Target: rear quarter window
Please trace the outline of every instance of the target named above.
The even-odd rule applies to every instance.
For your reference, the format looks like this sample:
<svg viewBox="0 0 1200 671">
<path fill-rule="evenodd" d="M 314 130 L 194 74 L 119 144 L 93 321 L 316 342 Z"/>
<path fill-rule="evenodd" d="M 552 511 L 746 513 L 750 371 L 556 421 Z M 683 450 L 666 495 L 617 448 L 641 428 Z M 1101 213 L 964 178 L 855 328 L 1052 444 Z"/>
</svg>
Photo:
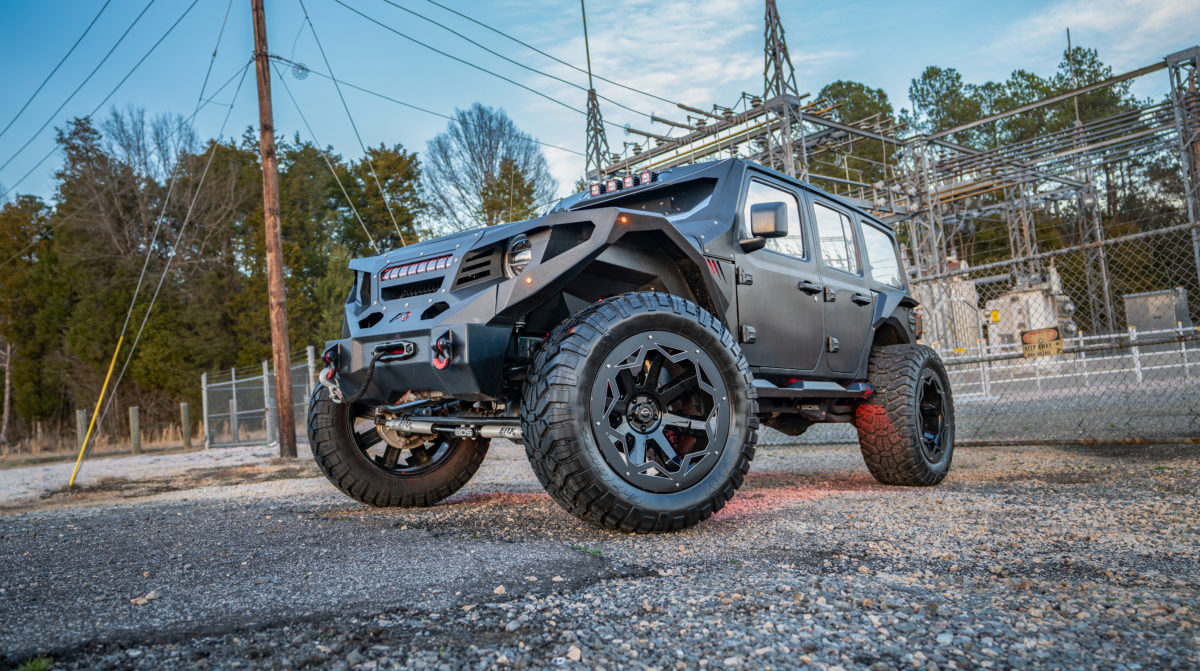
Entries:
<svg viewBox="0 0 1200 671">
<path fill-rule="evenodd" d="M 881 230 L 864 221 L 861 227 L 866 255 L 871 275 L 876 282 L 898 288 L 903 287 L 903 280 L 897 251 L 891 237 Z"/>
</svg>

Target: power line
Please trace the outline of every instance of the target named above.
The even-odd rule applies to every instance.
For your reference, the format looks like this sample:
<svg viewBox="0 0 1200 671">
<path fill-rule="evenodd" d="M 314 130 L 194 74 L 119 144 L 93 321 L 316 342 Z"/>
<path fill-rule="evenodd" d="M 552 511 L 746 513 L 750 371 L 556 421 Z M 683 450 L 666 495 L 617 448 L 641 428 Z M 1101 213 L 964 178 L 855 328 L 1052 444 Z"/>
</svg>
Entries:
<svg viewBox="0 0 1200 671">
<path fill-rule="evenodd" d="M 18 258 L 44 238 L 64 225 L 87 208 L 102 196 L 115 189 L 117 185 L 111 185 L 95 195 L 85 203 L 57 222 L 52 227 L 35 238 L 21 250 L 0 264 L 0 269 Z M 214 103 L 211 97 L 202 101 L 202 103 L 190 117 L 184 119 L 184 123 L 190 123 L 204 107 Z M 243 69 L 239 69 L 213 92 L 213 97 L 223 91 L 238 75 Z M 43 161 L 58 150 L 56 146 L 43 160 Z M 172 134 L 177 133 L 177 128 Z"/>
<path fill-rule="evenodd" d="M 122 327 L 121 338 L 124 336 L 149 265 L 153 250 L 175 187 L 182 163 L 178 155 L 172 170 L 167 191 L 150 240 L 147 246 L 147 253 L 136 284 L 131 301 L 130 307 Z M 222 22 L 210 60 L 197 99 L 192 116 L 193 119 L 199 112 L 204 98 L 204 94 L 225 28 L 229 9 L 232 4 L 230 0 L 225 17 Z M 242 69 L 242 78 L 244 79 L 248 64 Z M 239 80 L 238 91 L 242 85 Z M 122 377 L 118 375 L 118 384 Z M 233 94 L 235 101 L 237 93 Z M 229 111 L 225 117 L 228 119 Z"/>
<path fill-rule="evenodd" d="M 307 68 L 301 64 L 278 55 L 270 55 L 273 60 L 293 66 L 304 68 L 305 71 L 326 79 L 335 80 L 341 85 L 399 105 L 417 111 L 463 125 L 471 125 L 460 120 L 456 117 L 425 108 L 343 80 L 334 78 L 329 74 Z M 581 152 L 532 138 L 533 142 L 539 145 L 580 156 L 585 155 Z"/>
<path fill-rule="evenodd" d="M 510 78 L 420 41 L 352 7 L 341 0 L 333 0 L 339 4 L 371 22 L 393 33 L 427 49 L 475 69 L 507 82 L 563 107 L 586 117 L 587 113 L 582 110 L 545 93 L 532 88 Z M 602 122 L 620 130 L 625 130 L 625 126 L 606 120 Z"/>
<path fill-rule="evenodd" d="M 291 101 L 323 159 L 342 192 L 352 212 L 362 228 L 370 243 L 377 253 L 381 250 L 372 237 L 332 164 L 327 154 L 321 147 L 320 143 L 287 83 L 286 79 L 277 66 L 275 69 L 276 73 Z"/>
<path fill-rule="evenodd" d="M 374 180 L 382 198 L 390 218 L 403 246 L 407 244 L 392 211 L 388 196 L 379 179 L 368 151 L 362 139 L 346 100 L 336 79 L 333 79 L 335 89 L 346 113 Z M 313 35 L 326 67 L 332 76 L 333 70 L 305 7 L 303 0 L 299 0 L 306 21 Z"/>
<path fill-rule="evenodd" d="M 114 390 L 118 387 L 132 359 L 173 261 L 178 255 L 179 246 L 190 220 L 203 185 L 219 144 L 219 139 L 222 135 L 234 108 L 237 97 L 240 92 L 250 65 L 248 62 L 242 69 L 240 78 L 217 136 L 212 142 L 209 154 L 182 222 L 155 289 L 125 360 L 113 386 Z M 110 407 L 115 394 L 110 394 L 96 425 L 101 425 Z M 137 298 L 136 292 L 129 308 L 131 314 Z M 148 258 L 152 251 L 148 248 Z"/>
<path fill-rule="evenodd" d="M 55 119 L 58 114 L 91 79 L 128 35 L 156 0 L 150 0 L 139 13 L 105 55 L 96 65 L 87 76 L 72 92 L 21 147 L 0 166 L 0 171 L 5 168 L 32 143 L 43 130 Z"/>
<path fill-rule="evenodd" d="M 203 100 L 208 81 L 212 71 L 223 35 L 234 0 L 228 0 L 227 7 L 218 35 L 202 84 L 198 99 L 197 106 Z"/>
<path fill-rule="evenodd" d="M 558 76 L 532 67 L 508 57 L 435 20 L 421 14 L 413 10 L 400 5 L 392 0 L 383 0 L 383 2 L 403 11 L 418 17 L 443 29 L 479 48 L 507 62 L 534 73 L 541 75 L 577 89 L 586 92 L 587 88 Z M 597 96 L 602 99 L 620 108 L 648 118 L 652 118 L 651 114 L 633 108 L 604 96 Z"/>
<path fill-rule="evenodd" d="M 465 14 L 434 0 L 426 0 L 427 2 L 443 9 L 493 32 L 558 63 L 573 69 L 583 74 L 588 74 L 588 71 L 542 50 L 517 38 Z M 658 95 L 597 75 L 592 75 L 597 79 L 632 92 L 670 104 L 677 107 L 679 103 Z"/>
<path fill-rule="evenodd" d="M 130 322 L 166 211 L 178 177 L 182 160 L 177 155 L 166 197 L 156 223 L 153 235 L 146 248 L 146 255 L 108 370 L 97 401 L 96 411 L 82 443 L 68 486 L 73 486 L 87 449 L 94 428 L 102 424 L 116 394 L 109 395 L 101 412 L 100 405 L 108 389 L 108 384 Z M 241 68 L 241 74 L 216 139 L 212 141 L 208 157 L 177 235 L 153 295 L 113 388 L 118 388 L 135 352 L 151 312 L 176 254 L 224 131 L 232 112 L 249 68 L 250 61 Z M 195 117 L 205 104 L 204 94 L 225 28 L 228 15 L 228 6 L 226 15 L 222 22 L 191 119 Z M 148 57 L 191 9 L 197 3 L 193 3 L 143 58 Z M 141 65 L 140 60 L 129 73 L 130 75 Z M 227 81 L 217 92 L 225 88 Z M 122 79 L 117 88 L 126 80 Z M 175 129 L 183 129 L 182 124 Z"/>
<path fill-rule="evenodd" d="M 399 36 L 427 49 L 475 69 L 510 83 L 560 106 L 583 115 L 584 111 L 544 93 L 525 85 L 510 78 L 487 69 L 481 66 L 448 53 L 414 38 L 378 20 L 363 13 L 347 4 L 342 0 L 333 0 L 339 4 L 371 22 Z"/>
<path fill-rule="evenodd" d="M 0 133 L 0 138 L 4 135 L 24 112 L 48 82 L 52 78 L 67 59 L 75 50 L 90 31 L 112 1 L 106 0 L 105 2 L 82 33 L 76 40 L 67 52 L 43 80 L 18 111 Z"/>
<path fill-rule="evenodd" d="M 85 116 L 89 117 L 95 114 L 120 88 L 136 71 L 145 61 L 161 44 L 190 12 L 200 0 L 193 0 L 184 11 L 167 30 L 135 64 L 126 74 L 92 110 Z M 2 194 L 0 194 L 0 199 L 2 199 L 31 174 L 46 160 L 52 155 L 56 148 L 53 149 Z M 42 127 L 17 153 L 18 154 L 47 126 L 58 113 L 66 103 L 65 101 L 51 116 Z M 16 157 L 16 153 L 9 160 L 9 162 Z M 156 0 L 150 0 L 151 5 Z M 130 25 L 130 29 L 134 26 Z M 76 92 L 80 89 L 76 88 Z M 4 166 L 0 166 L 2 170 Z M 148 9 L 149 3 L 146 8 Z M 8 163 L 3 164 L 6 166 Z"/>
</svg>

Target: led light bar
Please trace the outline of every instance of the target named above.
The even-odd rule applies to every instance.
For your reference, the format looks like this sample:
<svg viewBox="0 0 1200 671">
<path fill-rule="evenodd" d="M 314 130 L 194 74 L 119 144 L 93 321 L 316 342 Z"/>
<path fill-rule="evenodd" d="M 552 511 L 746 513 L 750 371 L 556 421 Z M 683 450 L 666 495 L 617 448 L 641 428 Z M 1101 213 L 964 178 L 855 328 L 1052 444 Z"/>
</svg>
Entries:
<svg viewBox="0 0 1200 671">
<path fill-rule="evenodd" d="M 450 266 L 453 258 L 451 254 L 424 260 L 411 262 L 387 268 L 380 274 L 380 280 L 385 281 L 418 274 L 442 270 Z"/>
</svg>

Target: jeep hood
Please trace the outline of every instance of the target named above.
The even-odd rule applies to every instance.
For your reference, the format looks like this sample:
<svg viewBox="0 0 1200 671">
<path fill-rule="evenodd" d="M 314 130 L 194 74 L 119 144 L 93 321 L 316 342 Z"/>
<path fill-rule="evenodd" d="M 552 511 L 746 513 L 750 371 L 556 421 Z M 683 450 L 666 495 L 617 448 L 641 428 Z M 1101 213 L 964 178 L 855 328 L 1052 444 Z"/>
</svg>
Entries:
<svg viewBox="0 0 1200 671">
<path fill-rule="evenodd" d="M 526 231 L 537 226 L 545 217 L 481 227 L 450 234 L 397 248 L 372 256 L 352 260 L 349 265 L 351 269 L 364 272 L 372 272 L 378 270 L 381 266 L 428 257 L 434 254 L 465 251 L 480 246 L 485 246 Z"/>
</svg>

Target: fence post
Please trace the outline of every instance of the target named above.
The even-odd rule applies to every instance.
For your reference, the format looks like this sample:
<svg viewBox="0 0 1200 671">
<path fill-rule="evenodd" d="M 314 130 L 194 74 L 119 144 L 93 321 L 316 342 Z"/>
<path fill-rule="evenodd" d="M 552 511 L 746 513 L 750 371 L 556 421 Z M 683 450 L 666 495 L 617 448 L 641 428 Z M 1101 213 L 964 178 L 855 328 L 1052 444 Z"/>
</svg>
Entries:
<svg viewBox="0 0 1200 671">
<path fill-rule="evenodd" d="M 231 442 L 235 444 L 239 442 L 238 429 L 238 409 L 237 398 L 236 375 L 236 368 L 231 368 L 231 379 L 230 383 L 231 393 L 229 404 L 231 435 Z"/>
<path fill-rule="evenodd" d="M 277 417 L 276 413 L 272 412 L 273 402 L 272 390 L 273 386 L 270 380 L 270 371 L 269 362 L 265 360 L 262 363 L 262 379 L 264 402 L 264 426 L 266 437 L 266 442 L 269 444 L 277 442 Z"/>
<path fill-rule="evenodd" d="M 315 348 L 311 345 L 306 347 L 306 382 L 305 387 L 306 391 L 305 402 L 305 417 L 307 417 L 310 402 L 315 389 L 315 382 L 317 374 Z"/>
<path fill-rule="evenodd" d="M 1077 337 L 1080 350 L 1078 359 L 1083 380 L 1086 384 L 1088 377 L 1087 354 L 1085 347 L 1083 332 L 1081 330 Z"/>
<path fill-rule="evenodd" d="M 977 349 L 980 360 L 980 371 L 981 393 L 985 398 L 990 396 L 990 386 L 988 376 L 988 364 L 986 350 L 986 343 L 981 339 L 977 341 Z"/>
<path fill-rule="evenodd" d="M 132 453 L 137 454 L 141 454 L 141 442 L 140 421 L 139 408 L 136 406 L 130 406 L 128 409 L 131 445 Z"/>
<path fill-rule="evenodd" d="M 211 445 L 211 440 L 209 420 L 209 408 L 208 393 L 207 374 L 206 372 L 201 375 L 202 393 L 202 419 L 204 439 L 204 449 L 210 449 Z"/>
<path fill-rule="evenodd" d="M 181 435 L 184 449 L 190 450 L 192 447 L 192 437 L 190 429 L 190 414 L 188 402 L 180 402 L 181 424 Z"/>
<path fill-rule="evenodd" d="M 87 424 L 87 410 L 81 408 L 75 410 L 76 420 L 76 425 L 77 447 L 82 448 L 83 442 L 86 436 Z"/>
<path fill-rule="evenodd" d="M 1185 374 L 1185 378 L 1190 378 L 1189 364 L 1186 347 L 1186 343 L 1183 338 L 1183 327 L 1181 321 L 1177 321 L 1177 332 L 1180 339 L 1179 345 L 1181 357 Z"/>
<path fill-rule="evenodd" d="M 1137 382 L 1143 382 L 1143 375 L 1140 358 L 1140 349 L 1135 344 L 1131 348 Z M 1136 326 L 1129 326 L 1130 344 L 1136 342 L 1136 337 L 1137 333 Z"/>
</svg>

